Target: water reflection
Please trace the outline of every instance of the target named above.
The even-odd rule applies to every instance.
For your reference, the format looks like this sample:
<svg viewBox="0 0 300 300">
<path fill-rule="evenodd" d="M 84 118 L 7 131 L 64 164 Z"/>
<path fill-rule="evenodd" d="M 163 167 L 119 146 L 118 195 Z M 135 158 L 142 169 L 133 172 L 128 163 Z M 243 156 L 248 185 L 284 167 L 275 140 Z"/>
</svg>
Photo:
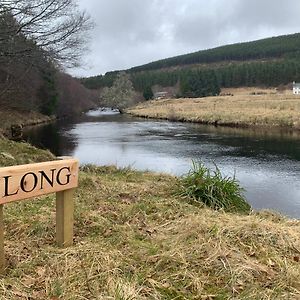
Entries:
<svg viewBox="0 0 300 300">
<path fill-rule="evenodd" d="M 137 169 L 165 172 L 180 175 L 188 171 L 192 160 L 200 160 L 213 168 L 213 162 L 217 164 L 225 174 L 231 175 L 235 174 L 245 188 L 247 198 L 255 208 L 272 208 L 294 217 L 300 217 L 300 183 L 298 179 L 300 172 L 300 132 L 269 130 L 271 129 L 244 129 L 226 128 L 183 123 L 178 123 L 132 118 L 124 115 L 94 112 L 78 118 L 32 129 L 27 133 L 27 138 L 31 143 L 49 149 L 58 155 L 73 155 L 79 158 L 82 163 L 92 163 L 100 165 L 115 164 L 119 166 L 131 166 Z"/>
<path fill-rule="evenodd" d="M 59 123 L 54 123 L 50 124 L 37 126 L 31 128 L 27 128 L 24 133 L 23 138 L 30 143 L 40 148 L 45 149 L 49 149 L 53 153 L 58 156 L 67 155 L 72 155 L 78 143 L 74 139 L 69 136 L 64 134 L 64 130 L 68 131 L 72 129 L 73 125 L 70 124 L 63 127 L 63 131 Z"/>
</svg>

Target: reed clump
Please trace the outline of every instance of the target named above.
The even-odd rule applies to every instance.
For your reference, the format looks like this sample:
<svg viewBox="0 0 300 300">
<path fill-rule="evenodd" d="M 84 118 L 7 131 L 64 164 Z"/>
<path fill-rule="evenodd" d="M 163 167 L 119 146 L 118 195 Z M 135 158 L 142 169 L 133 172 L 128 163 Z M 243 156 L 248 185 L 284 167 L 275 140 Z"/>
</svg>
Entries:
<svg viewBox="0 0 300 300">
<path fill-rule="evenodd" d="M 217 210 L 222 210 L 229 212 L 249 213 L 252 207 L 248 204 L 243 195 L 243 189 L 236 178 L 222 175 L 220 170 L 215 164 L 215 170 L 211 170 L 202 163 L 200 162 L 193 162 L 193 165 L 188 174 L 182 177 L 179 192 L 180 195 L 203 203 L 207 206 Z"/>
</svg>

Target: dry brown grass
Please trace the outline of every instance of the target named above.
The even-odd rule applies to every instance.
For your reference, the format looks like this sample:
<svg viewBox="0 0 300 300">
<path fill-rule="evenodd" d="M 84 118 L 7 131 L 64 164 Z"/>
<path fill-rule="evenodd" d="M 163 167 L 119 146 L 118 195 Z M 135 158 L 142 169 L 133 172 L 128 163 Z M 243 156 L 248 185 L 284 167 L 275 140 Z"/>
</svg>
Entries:
<svg viewBox="0 0 300 300">
<path fill-rule="evenodd" d="M 10 135 L 10 127 L 13 125 L 29 126 L 47 122 L 49 122 L 55 118 L 47 116 L 46 116 L 34 111 L 19 111 L 11 109 L 1 109 L 0 112 L 0 134 L 2 133 Z"/>
<path fill-rule="evenodd" d="M 155 100 L 141 104 L 128 110 L 128 113 L 136 116 L 184 121 L 233 126 L 268 126 L 287 127 L 295 129 L 300 129 L 300 97 L 287 92 L 280 94 L 273 90 L 267 90 L 245 89 L 232 89 L 223 91 L 223 93 L 232 93 L 234 96 L 221 96 L 191 99 L 181 99 Z M 256 92 L 256 95 L 251 94 Z"/>
<path fill-rule="evenodd" d="M 4 138 L 0 138 L 0 167 L 5 166 L 9 166 L 19 164 L 26 164 L 34 162 L 39 162 L 52 160 L 56 157 L 53 154 L 46 150 L 38 149 L 26 143 L 17 143 Z"/>
<path fill-rule="evenodd" d="M 244 216 L 213 211 L 192 203 L 173 194 L 178 179 L 170 176 L 148 173 L 136 172 L 129 169 L 118 170 L 114 167 L 97 168 L 92 166 L 87 166 L 80 171 L 80 185 L 76 194 L 75 229 L 75 246 L 65 249 L 58 249 L 55 244 L 54 221 L 55 217 L 54 196 L 48 196 L 5 206 L 5 249 L 8 262 L 7 276 L 0 280 L 0 299 L 117 299 L 121 300 L 138 299 L 300 299 L 300 221 L 286 219 L 276 214 L 264 212 Z"/>
</svg>

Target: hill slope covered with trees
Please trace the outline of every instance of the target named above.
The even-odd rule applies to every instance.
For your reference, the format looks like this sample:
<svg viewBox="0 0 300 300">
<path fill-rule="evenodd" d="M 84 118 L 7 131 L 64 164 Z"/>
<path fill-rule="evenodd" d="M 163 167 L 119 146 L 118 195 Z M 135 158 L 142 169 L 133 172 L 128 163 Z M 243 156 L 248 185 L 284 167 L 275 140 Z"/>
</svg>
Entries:
<svg viewBox="0 0 300 300">
<path fill-rule="evenodd" d="M 250 42 L 232 44 L 211 49 L 199 51 L 192 53 L 178 56 L 161 60 L 140 66 L 129 69 L 134 72 L 139 71 L 154 70 L 171 67 L 194 64 L 207 64 L 228 61 L 246 61 L 251 60 L 272 59 L 296 57 L 300 57 L 300 33 L 290 35 L 286 35 L 268 38 Z"/>
<path fill-rule="evenodd" d="M 258 86 L 273 87 L 287 84 L 291 82 L 300 80 L 300 33 L 275 37 L 249 42 L 229 45 L 178 56 L 161 60 L 126 70 L 131 75 L 131 79 L 136 90 L 143 92 L 153 86 L 158 85 L 162 87 L 177 86 L 177 96 L 192 97 L 198 97 L 218 94 L 221 87 Z M 94 89 L 101 88 L 105 86 L 111 86 L 118 72 L 114 71 L 98 76 L 83 79 L 82 82 L 86 87 Z"/>
</svg>

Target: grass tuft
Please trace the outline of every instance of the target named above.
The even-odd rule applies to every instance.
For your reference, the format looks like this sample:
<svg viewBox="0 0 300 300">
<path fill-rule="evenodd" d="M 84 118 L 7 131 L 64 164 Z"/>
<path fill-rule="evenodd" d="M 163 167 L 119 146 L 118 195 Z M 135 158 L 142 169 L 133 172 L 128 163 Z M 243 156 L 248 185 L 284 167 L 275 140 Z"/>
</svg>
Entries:
<svg viewBox="0 0 300 300">
<path fill-rule="evenodd" d="M 215 170 L 212 171 L 206 167 L 201 163 L 193 162 L 192 168 L 185 177 L 181 178 L 180 195 L 185 196 L 194 200 L 202 202 L 209 207 L 218 210 L 222 209 L 227 212 L 249 213 L 252 207 L 248 204 L 243 195 L 243 189 L 235 177 L 223 176 L 221 172 L 217 166 L 215 166 Z"/>
</svg>

